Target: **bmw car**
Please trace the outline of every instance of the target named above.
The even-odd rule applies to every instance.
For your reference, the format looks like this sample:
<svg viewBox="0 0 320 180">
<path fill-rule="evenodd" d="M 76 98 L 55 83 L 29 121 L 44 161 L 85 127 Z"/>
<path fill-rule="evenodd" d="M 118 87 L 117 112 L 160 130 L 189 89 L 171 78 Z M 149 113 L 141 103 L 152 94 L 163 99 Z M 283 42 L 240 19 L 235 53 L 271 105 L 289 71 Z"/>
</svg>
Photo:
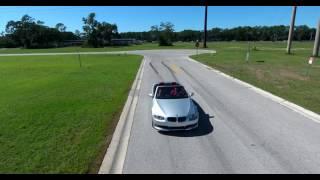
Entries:
<svg viewBox="0 0 320 180">
<path fill-rule="evenodd" d="M 152 89 L 152 93 L 148 95 L 152 97 L 152 107 L 151 111 L 152 119 L 152 127 L 160 131 L 192 130 L 198 127 L 199 113 L 197 107 L 192 100 L 191 97 L 193 93 L 188 94 L 183 86 L 176 82 L 161 82 L 153 85 Z"/>
</svg>

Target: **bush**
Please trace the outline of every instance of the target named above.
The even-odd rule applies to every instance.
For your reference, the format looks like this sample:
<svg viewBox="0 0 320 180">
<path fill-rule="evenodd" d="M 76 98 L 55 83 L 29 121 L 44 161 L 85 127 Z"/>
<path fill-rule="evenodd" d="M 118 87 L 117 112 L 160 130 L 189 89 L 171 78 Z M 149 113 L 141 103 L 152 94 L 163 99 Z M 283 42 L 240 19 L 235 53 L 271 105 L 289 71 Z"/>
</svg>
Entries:
<svg viewBox="0 0 320 180">
<path fill-rule="evenodd" d="M 55 43 L 50 42 L 50 43 L 41 44 L 39 43 L 34 43 L 30 45 L 31 46 L 27 48 L 29 49 L 44 49 L 55 48 L 60 47 Z"/>
<path fill-rule="evenodd" d="M 254 51 L 259 51 L 259 49 L 255 46 L 251 49 Z"/>
<path fill-rule="evenodd" d="M 0 48 L 14 48 L 18 47 L 18 44 L 14 43 L 16 42 L 10 38 L 6 37 L 0 37 Z"/>
<path fill-rule="evenodd" d="M 172 46 L 173 45 L 171 39 L 167 36 L 165 34 L 161 34 L 159 38 L 159 46 Z"/>
<path fill-rule="evenodd" d="M 92 43 L 92 41 L 88 42 L 88 40 L 86 40 L 82 45 L 81 47 L 84 48 L 98 48 L 99 47 L 96 43 Z"/>
</svg>

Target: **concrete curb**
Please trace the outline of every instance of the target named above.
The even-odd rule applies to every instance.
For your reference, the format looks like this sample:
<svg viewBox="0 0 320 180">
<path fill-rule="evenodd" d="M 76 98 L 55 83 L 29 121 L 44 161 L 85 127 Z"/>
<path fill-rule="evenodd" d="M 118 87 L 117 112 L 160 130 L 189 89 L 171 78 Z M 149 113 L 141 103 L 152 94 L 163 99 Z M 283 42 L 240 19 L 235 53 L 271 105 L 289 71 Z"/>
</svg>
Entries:
<svg viewBox="0 0 320 180">
<path fill-rule="evenodd" d="M 206 65 L 195 60 L 189 57 L 188 56 L 188 60 L 199 64 L 206 68 L 219 74 L 235 82 L 248 88 L 249 88 L 255 92 L 280 104 L 312 120 L 317 123 L 320 123 L 320 115 L 316 113 L 306 109 L 298 105 L 286 100 L 271 93 L 254 86 L 250 84 L 233 77 L 222 72 Z"/>
<path fill-rule="evenodd" d="M 140 88 L 141 79 L 143 74 L 144 67 L 146 59 L 144 58 L 140 66 L 137 74 L 130 91 L 126 102 L 122 112 L 114 133 L 110 144 L 107 150 L 107 152 L 101 165 L 98 174 L 117 174 L 122 173 L 123 166 L 129 141 L 130 136 L 134 113 L 138 99 L 138 92 Z"/>
</svg>

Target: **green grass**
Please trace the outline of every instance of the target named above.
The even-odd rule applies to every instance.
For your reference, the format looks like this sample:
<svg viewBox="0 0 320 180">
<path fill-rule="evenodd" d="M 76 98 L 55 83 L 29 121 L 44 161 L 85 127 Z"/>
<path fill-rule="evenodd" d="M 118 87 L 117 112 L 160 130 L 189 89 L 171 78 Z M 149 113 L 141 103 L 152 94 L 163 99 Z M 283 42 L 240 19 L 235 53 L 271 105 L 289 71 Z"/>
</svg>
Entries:
<svg viewBox="0 0 320 180">
<path fill-rule="evenodd" d="M 139 67 L 142 57 L 135 55 L 81 55 L 83 66 L 80 68 L 77 56 L 37 56 L 15 57 L 0 57 L 0 159 L 0 173 L 85 173 L 96 171 L 101 155 L 107 146 L 106 142 L 110 136 L 127 97 L 130 88 Z"/>
<path fill-rule="evenodd" d="M 219 70 L 270 92 L 311 110 L 317 113 L 320 113 L 320 67 L 319 57 L 317 60 L 312 66 L 308 66 L 307 62 L 312 52 L 312 48 L 313 44 L 310 42 L 293 42 L 293 55 L 287 55 L 285 49 L 287 44 L 279 42 L 275 43 L 269 42 L 260 42 L 256 43 L 258 51 L 251 51 L 248 64 L 245 60 L 248 44 L 244 42 L 226 42 L 222 43 L 211 44 L 212 47 L 217 50 L 217 54 L 203 54 L 192 56 L 195 59 Z"/>
</svg>

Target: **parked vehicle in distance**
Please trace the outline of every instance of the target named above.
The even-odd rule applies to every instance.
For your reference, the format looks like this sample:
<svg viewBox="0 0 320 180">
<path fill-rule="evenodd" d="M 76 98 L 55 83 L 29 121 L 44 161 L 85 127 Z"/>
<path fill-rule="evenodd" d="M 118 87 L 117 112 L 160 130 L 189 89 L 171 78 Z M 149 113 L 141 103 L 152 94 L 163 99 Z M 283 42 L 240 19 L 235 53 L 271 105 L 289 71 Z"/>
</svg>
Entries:
<svg viewBox="0 0 320 180">
<path fill-rule="evenodd" d="M 153 85 L 152 89 L 152 93 L 148 95 L 152 97 L 152 107 L 151 111 L 152 119 L 152 126 L 156 129 L 162 131 L 190 130 L 198 127 L 199 113 L 197 107 L 192 100 L 191 97 L 194 93 L 188 94 L 183 86 L 176 82 L 161 82 Z"/>
</svg>

